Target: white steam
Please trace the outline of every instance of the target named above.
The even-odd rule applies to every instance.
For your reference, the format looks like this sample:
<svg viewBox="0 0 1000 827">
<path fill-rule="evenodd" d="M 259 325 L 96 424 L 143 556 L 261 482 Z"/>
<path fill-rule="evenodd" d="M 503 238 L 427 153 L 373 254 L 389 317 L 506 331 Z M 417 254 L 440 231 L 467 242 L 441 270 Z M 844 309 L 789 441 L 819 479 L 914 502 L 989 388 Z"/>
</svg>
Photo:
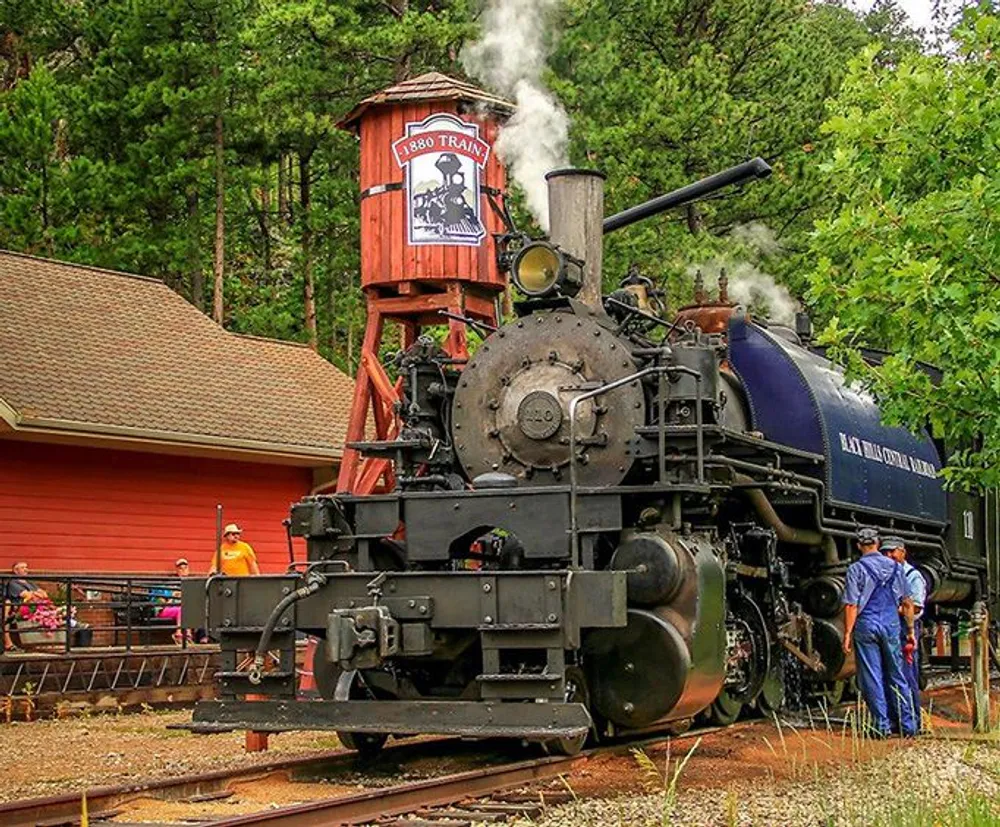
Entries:
<svg viewBox="0 0 1000 827">
<path fill-rule="evenodd" d="M 495 149 L 515 180 L 525 192 L 528 206 L 540 226 L 548 231 L 548 201 L 544 173 L 567 164 L 568 116 L 541 81 L 548 51 L 548 23 L 561 0 L 488 0 L 482 19 L 483 31 L 480 39 L 465 46 L 460 56 L 466 71 L 500 94 L 513 98 L 517 108 L 514 114 L 501 130 Z"/>
<path fill-rule="evenodd" d="M 699 270 L 702 274 L 705 287 L 712 299 L 717 295 L 719 278 L 724 270 L 728 280 L 728 291 L 730 300 L 744 306 L 754 315 L 777 324 L 794 326 L 796 312 L 801 309 L 799 304 L 784 286 L 777 284 L 772 276 L 760 269 L 757 262 L 728 256 L 720 256 L 697 265 L 691 265 L 687 271 L 693 280 Z M 771 230 L 759 221 L 735 227 L 730 234 L 732 238 L 748 247 L 748 258 L 754 259 L 777 252 L 780 246 Z"/>
<path fill-rule="evenodd" d="M 758 255 L 772 255 L 780 250 L 780 245 L 773 231 L 762 222 L 755 221 L 747 224 L 736 225 L 730 232 L 730 237 L 738 242 L 745 244 L 755 250 Z"/>
</svg>

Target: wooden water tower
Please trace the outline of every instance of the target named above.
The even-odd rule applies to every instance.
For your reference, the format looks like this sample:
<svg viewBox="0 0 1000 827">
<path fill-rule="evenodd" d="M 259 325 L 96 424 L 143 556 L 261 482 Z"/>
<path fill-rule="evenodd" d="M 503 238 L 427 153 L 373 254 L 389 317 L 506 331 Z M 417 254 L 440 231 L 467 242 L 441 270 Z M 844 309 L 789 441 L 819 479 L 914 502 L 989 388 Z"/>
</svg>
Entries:
<svg viewBox="0 0 1000 827">
<path fill-rule="evenodd" d="M 414 343 L 422 328 L 446 325 L 449 332 L 442 347 L 454 358 L 467 358 L 466 323 L 443 315 L 441 311 L 497 325 L 497 298 L 507 283 L 496 267 L 493 234 L 505 231 L 501 221 L 489 204 L 490 197 L 499 202 L 507 184 L 505 171 L 492 149 L 501 122 L 514 111 L 511 104 L 473 86 L 438 73 L 428 73 L 388 88 L 361 102 L 339 125 L 360 137 L 361 241 L 361 284 L 366 297 L 367 319 L 347 434 L 347 444 L 365 439 L 366 422 L 373 424 L 377 441 L 395 438 L 398 423 L 393 410 L 400 392 L 383 368 L 378 356 L 386 320 L 402 326 L 404 347 Z M 356 450 L 345 448 L 337 485 L 338 491 L 364 494 L 392 485 L 391 466 L 386 459 L 362 459 Z"/>
</svg>

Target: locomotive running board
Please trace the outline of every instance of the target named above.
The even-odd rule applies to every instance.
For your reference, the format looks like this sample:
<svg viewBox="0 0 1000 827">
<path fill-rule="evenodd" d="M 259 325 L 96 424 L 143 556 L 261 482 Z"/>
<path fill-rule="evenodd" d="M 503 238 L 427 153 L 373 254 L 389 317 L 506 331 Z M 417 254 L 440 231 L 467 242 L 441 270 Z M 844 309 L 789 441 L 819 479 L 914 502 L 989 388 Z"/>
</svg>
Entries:
<svg viewBox="0 0 1000 827">
<path fill-rule="evenodd" d="M 385 733 L 401 735 L 434 734 L 481 738 L 494 737 L 536 739 L 571 738 L 583 735 L 592 727 L 591 719 L 584 705 L 579 703 L 485 702 L 463 701 L 284 701 L 280 700 L 258 701 L 219 700 L 201 702 L 196 705 L 191 723 L 176 726 L 199 734 L 243 730 L 274 732 L 301 730 L 333 730 L 362 733 Z"/>
</svg>

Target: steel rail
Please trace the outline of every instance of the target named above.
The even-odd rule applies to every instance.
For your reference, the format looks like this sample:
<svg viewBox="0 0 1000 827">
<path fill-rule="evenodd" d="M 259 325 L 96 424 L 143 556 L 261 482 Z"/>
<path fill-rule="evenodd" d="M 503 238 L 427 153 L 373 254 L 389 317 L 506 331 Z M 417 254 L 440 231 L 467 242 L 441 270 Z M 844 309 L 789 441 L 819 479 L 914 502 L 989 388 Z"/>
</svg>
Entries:
<svg viewBox="0 0 1000 827">
<path fill-rule="evenodd" d="M 721 731 L 733 732 L 756 723 L 768 723 L 766 718 L 751 718 L 726 726 L 697 727 L 677 735 L 652 728 L 623 733 L 622 740 L 583 751 L 575 756 L 557 756 L 510 763 L 387 788 L 378 788 L 351 795 L 284 807 L 211 822 L 211 827 L 236 827 L 265 824 L 275 827 L 300 827 L 363 824 L 385 816 L 406 814 L 422 808 L 444 805 L 559 776 L 593 756 L 645 747 L 669 740 L 673 743 L 695 739 Z M 244 782 L 281 772 L 340 769 L 359 770 L 359 757 L 355 752 L 333 751 L 305 757 L 282 759 L 251 766 L 85 790 L 91 819 L 138 798 L 155 796 L 169 801 L 220 792 L 235 782 Z M 82 791 L 62 795 L 0 803 L 0 823 L 6 827 L 26 827 L 79 823 Z M 380 754 L 390 760 L 453 754 L 457 747 L 469 746 L 452 737 L 389 746 Z M 925 694 L 959 685 L 963 681 L 955 679 L 927 688 Z"/>
<path fill-rule="evenodd" d="M 531 783 L 558 777 L 596 755 L 622 752 L 669 741 L 674 742 L 697 739 L 716 732 L 739 730 L 757 721 L 749 720 L 726 726 L 700 727 L 678 734 L 653 727 L 629 732 L 613 742 L 586 750 L 574 756 L 552 756 L 489 767 L 391 787 L 371 790 L 347 796 L 305 803 L 211 822 L 211 827 L 245 827 L 264 824 L 274 827 L 330 827 L 370 823 L 388 816 L 405 815 L 421 809 L 452 804 Z"/>
<path fill-rule="evenodd" d="M 363 824 L 412 813 L 419 810 L 453 804 L 531 783 L 558 777 L 596 755 L 632 750 L 667 741 L 673 743 L 695 739 L 718 732 L 733 732 L 758 723 L 767 723 L 767 718 L 745 720 L 731 725 L 694 728 L 678 735 L 666 734 L 661 730 L 657 735 L 640 740 L 628 740 L 586 750 L 575 756 L 547 757 L 449 775 L 438 778 L 367 791 L 337 798 L 311 802 L 211 822 L 211 827 L 254 827 L 261 824 L 270 827 L 334 827 Z"/>
<path fill-rule="evenodd" d="M 208 772 L 202 772 L 145 782 L 135 782 L 86 790 L 89 812 L 93 814 L 114 809 L 119 805 L 140 797 L 156 796 L 168 801 L 203 795 L 225 790 L 231 783 L 250 780 L 280 772 L 294 773 L 316 769 L 354 771 L 365 766 L 355 751 L 336 750 L 304 757 L 277 759 L 266 763 Z M 79 821 L 82 791 L 39 798 L 17 800 L 0 804 L 0 825 L 7 827 L 35 827 L 39 824 L 75 823 Z M 454 737 L 412 742 L 387 747 L 382 754 L 389 760 L 423 758 L 430 754 L 452 755 L 458 743 Z"/>
<path fill-rule="evenodd" d="M 362 824 L 386 817 L 406 814 L 418 809 L 456 803 L 468 798 L 486 795 L 505 789 L 556 777 L 565 773 L 578 763 L 588 760 L 588 753 L 570 757 L 549 757 L 454 774 L 432 779 L 367 791 L 347 796 L 295 805 L 272 810 L 224 819 L 212 823 L 212 827 L 243 827 L 247 825 L 272 825 L 276 827 L 322 827 Z"/>
</svg>

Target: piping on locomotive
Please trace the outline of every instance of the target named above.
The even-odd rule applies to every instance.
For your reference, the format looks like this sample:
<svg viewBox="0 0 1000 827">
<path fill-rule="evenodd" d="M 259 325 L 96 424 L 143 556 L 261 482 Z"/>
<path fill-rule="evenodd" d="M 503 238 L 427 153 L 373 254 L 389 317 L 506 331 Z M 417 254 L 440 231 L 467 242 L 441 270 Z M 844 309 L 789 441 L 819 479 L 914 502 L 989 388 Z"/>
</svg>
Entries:
<svg viewBox="0 0 1000 827">
<path fill-rule="evenodd" d="M 465 366 L 456 365 L 427 337 L 394 358 L 402 389 L 399 438 L 353 446 L 394 463 L 395 490 L 385 494 L 309 496 L 291 507 L 290 534 L 307 540 L 308 562 L 285 575 L 184 581 L 184 626 L 207 626 L 221 643 L 220 700 L 198 704 L 191 727 L 199 731 L 333 729 L 347 746 L 374 751 L 391 735 L 427 733 L 524 738 L 567 752 L 578 750 L 589 733 L 604 736 L 707 715 L 717 722 L 731 722 L 747 704 L 765 711 L 840 696 L 855 664 L 843 650 L 842 589 L 858 524 L 876 525 L 905 538 L 912 560 L 928 582 L 928 619 L 989 597 L 983 499 L 945 491 L 938 476 L 945 450 L 926 436 L 883 425 L 874 399 L 844 383 L 843 374 L 809 344 L 807 323 L 797 331 L 753 320 L 725 297 L 683 308 L 673 319 L 660 318 L 652 282 L 632 272 L 611 295 L 601 296 L 602 235 L 725 187 L 770 174 L 766 162 L 756 159 L 614 216 L 603 217 L 603 175 L 566 169 L 548 174 L 552 232 L 547 241 L 505 236 L 498 258 L 524 297 L 513 320 L 488 335 Z M 296 701 L 295 633 L 319 637 L 314 668 L 321 701 Z"/>
</svg>

